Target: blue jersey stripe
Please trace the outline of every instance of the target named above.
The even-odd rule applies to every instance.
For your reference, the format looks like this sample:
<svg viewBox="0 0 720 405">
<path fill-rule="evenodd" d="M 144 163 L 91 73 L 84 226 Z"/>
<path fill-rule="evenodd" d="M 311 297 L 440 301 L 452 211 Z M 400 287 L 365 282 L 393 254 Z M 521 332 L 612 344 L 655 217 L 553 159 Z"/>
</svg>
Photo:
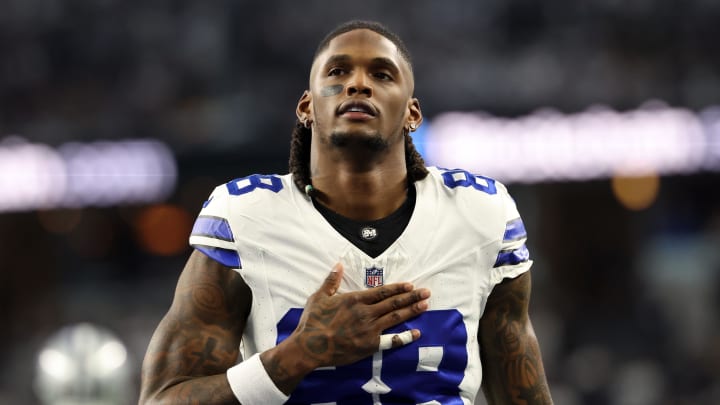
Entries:
<svg viewBox="0 0 720 405">
<path fill-rule="evenodd" d="M 191 234 L 194 236 L 206 236 L 222 240 L 233 242 L 234 238 L 231 229 L 227 220 L 223 218 L 208 216 L 199 216 L 194 225 Z"/>
<path fill-rule="evenodd" d="M 498 267 L 506 265 L 514 265 L 528 261 L 530 255 L 528 249 L 524 243 L 523 245 L 513 250 L 506 250 L 500 251 L 495 262 L 494 267 Z"/>
<path fill-rule="evenodd" d="M 523 222 L 521 218 L 517 218 L 510 221 L 506 224 L 506 228 L 503 239 L 503 242 L 508 242 L 516 240 L 523 238 L 527 236 L 525 228 Z"/>
<path fill-rule="evenodd" d="M 240 258 L 238 252 L 233 250 L 226 249 L 201 245 L 193 245 L 194 248 L 200 251 L 209 257 L 224 265 L 228 267 L 235 268 L 242 268 Z"/>
</svg>

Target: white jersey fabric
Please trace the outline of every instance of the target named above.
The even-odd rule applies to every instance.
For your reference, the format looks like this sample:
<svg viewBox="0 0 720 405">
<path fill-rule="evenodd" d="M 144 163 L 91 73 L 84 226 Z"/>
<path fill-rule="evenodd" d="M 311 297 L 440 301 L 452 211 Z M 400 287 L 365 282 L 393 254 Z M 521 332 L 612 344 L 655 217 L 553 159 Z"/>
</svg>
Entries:
<svg viewBox="0 0 720 405">
<path fill-rule="evenodd" d="M 416 328 L 423 334 L 419 340 L 400 348 L 386 350 L 348 366 L 319 369 L 308 375 L 293 393 L 287 403 L 308 404 L 473 404 L 480 387 L 482 374 L 478 341 L 478 325 L 492 288 L 504 278 L 513 278 L 528 270 L 532 263 L 525 245 L 526 233 L 514 202 L 503 185 L 491 179 L 460 170 L 449 170 L 430 167 L 427 178 L 415 183 L 417 199 L 409 224 L 399 238 L 378 257 L 372 258 L 341 236 L 314 207 L 311 200 L 295 186 L 290 175 L 252 175 L 217 187 L 202 208 L 190 238 L 191 245 L 240 273 L 253 292 L 252 307 L 243 337 L 242 352 L 244 358 L 271 348 L 284 339 L 295 329 L 308 296 L 317 290 L 335 263 L 342 262 L 345 270 L 339 293 L 361 290 L 395 282 L 408 282 L 431 289 L 428 312 L 384 332 L 391 333 Z"/>
</svg>

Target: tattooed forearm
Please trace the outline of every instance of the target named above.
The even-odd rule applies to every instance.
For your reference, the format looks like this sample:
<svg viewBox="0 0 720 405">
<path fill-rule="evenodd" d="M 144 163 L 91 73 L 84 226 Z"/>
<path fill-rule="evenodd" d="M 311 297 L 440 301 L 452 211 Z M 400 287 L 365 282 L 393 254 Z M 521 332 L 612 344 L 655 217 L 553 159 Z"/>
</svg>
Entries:
<svg viewBox="0 0 720 405">
<path fill-rule="evenodd" d="M 140 403 L 166 404 L 212 404 L 237 403 L 225 376 L 226 370 L 234 365 L 238 359 L 240 339 L 251 300 L 250 291 L 238 274 L 194 252 L 179 280 L 172 306 L 159 325 L 152 338 L 143 363 Z"/>
<path fill-rule="evenodd" d="M 481 348 L 484 372 L 483 389 L 491 404 L 552 404 L 538 343 L 527 314 L 530 291 L 530 274 L 525 274 L 513 280 L 508 280 L 497 286 L 491 295 L 481 325 Z"/>
<path fill-rule="evenodd" d="M 506 383 L 504 387 L 507 396 L 512 399 L 512 403 L 523 404 L 537 404 L 549 402 L 549 395 L 546 389 L 545 377 L 542 373 L 543 366 L 537 342 L 532 331 L 525 329 L 530 325 L 523 325 L 517 320 L 507 319 L 507 312 L 500 311 L 495 323 L 497 336 L 495 345 L 496 351 L 494 355 L 502 368 Z"/>
<path fill-rule="evenodd" d="M 166 329 L 164 325 L 172 325 L 178 321 L 166 318 L 159 327 L 148 349 L 143 368 L 143 403 L 194 404 L 237 403 L 236 399 L 230 390 L 224 372 L 235 363 L 238 355 L 237 345 L 233 346 L 218 343 L 224 339 L 218 331 L 209 332 L 204 335 L 187 328 L 172 326 Z M 176 331 L 169 336 L 164 332 L 171 329 Z"/>
</svg>

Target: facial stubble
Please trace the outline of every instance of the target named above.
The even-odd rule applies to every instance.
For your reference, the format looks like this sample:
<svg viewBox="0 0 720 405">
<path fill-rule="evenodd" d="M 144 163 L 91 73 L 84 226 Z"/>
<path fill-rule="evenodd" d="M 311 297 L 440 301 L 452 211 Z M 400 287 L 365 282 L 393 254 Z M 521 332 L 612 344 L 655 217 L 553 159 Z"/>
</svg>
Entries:
<svg viewBox="0 0 720 405">
<path fill-rule="evenodd" d="M 377 132 L 372 134 L 353 132 L 338 132 L 336 131 L 331 133 L 329 138 L 331 145 L 337 148 L 345 148 L 357 146 L 361 147 L 371 152 L 380 152 L 389 149 L 389 143 L 381 133 Z"/>
</svg>

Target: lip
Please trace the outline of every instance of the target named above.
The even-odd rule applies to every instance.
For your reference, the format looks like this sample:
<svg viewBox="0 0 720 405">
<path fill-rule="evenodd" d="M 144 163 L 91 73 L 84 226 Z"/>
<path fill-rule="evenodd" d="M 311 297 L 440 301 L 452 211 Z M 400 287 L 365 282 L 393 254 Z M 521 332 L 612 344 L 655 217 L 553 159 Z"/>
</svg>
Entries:
<svg viewBox="0 0 720 405">
<path fill-rule="evenodd" d="M 377 109 L 370 102 L 363 100 L 348 100 L 339 105 L 337 109 L 337 115 L 352 119 L 356 119 L 363 120 L 373 118 L 378 115 Z"/>
</svg>

